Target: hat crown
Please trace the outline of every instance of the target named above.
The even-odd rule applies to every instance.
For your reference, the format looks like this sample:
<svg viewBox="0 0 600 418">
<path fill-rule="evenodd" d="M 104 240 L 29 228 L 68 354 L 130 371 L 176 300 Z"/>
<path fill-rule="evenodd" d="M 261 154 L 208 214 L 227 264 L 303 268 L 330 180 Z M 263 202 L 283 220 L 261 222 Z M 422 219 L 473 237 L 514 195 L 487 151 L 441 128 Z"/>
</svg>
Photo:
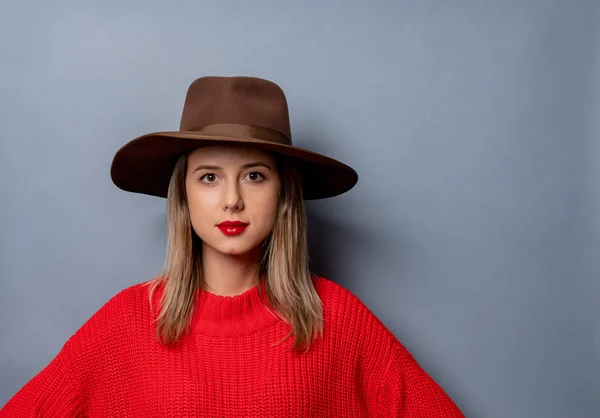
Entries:
<svg viewBox="0 0 600 418">
<path fill-rule="evenodd" d="M 224 124 L 236 124 L 273 130 L 285 136 L 291 145 L 291 133 L 288 106 L 284 92 L 278 85 L 270 81 L 255 77 L 226 77 L 209 76 L 199 78 L 192 82 L 188 90 L 184 104 L 180 126 L 180 131 L 197 131 L 209 125 Z"/>
</svg>

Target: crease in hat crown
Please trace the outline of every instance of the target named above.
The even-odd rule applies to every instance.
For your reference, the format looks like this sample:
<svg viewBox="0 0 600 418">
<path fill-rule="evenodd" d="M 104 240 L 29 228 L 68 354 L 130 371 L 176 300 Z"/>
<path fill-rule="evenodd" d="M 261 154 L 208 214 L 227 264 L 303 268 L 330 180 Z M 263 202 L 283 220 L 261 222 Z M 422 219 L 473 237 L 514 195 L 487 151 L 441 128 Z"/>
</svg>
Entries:
<svg viewBox="0 0 600 418">
<path fill-rule="evenodd" d="M 254 129 L 259 138 L 261 132 L 267 136 L 266 140 L 271 140 L 275 137 L 281 137 L 276 142 L 292 145 L 292 139 L 288 106 L 284 91 L 275 83 L 261 78 L 240 76 L 228 77 L 207 76 L 196 79 L 190 85 L 187 92 L 180 123 L 180 131 L 201 132 L 236 136 L 234 135 Z"/>
</svg>

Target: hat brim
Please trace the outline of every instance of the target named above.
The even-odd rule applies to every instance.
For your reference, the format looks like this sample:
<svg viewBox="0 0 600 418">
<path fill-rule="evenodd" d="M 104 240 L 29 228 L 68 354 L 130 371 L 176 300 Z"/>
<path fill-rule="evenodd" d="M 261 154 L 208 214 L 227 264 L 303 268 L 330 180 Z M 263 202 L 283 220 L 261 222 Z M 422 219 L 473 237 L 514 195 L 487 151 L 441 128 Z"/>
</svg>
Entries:
<svg viewBox="0 0 600 418">
<path fill-rule="evenodd" d="M 321 154 L 298 147 L 247 137 L 235 137 L 216 135 L 208 135 L 196 132 L 182 131 L 171 131 L 146 134 L 132 140 L 119 149 L 114 156 L 111 167 L 111 177 L 115 185 L 122 190 L 166 198 L 170 179 L 177 159 L 183 154 L 205 145 L 228 144 L 245 144 L 289 157 L 301 174 L 304 200 L 313 200 L 333 197 L 349 191 L 358 182 L 358 175 L 354 169 L 339 161 Z"/>
</svg>

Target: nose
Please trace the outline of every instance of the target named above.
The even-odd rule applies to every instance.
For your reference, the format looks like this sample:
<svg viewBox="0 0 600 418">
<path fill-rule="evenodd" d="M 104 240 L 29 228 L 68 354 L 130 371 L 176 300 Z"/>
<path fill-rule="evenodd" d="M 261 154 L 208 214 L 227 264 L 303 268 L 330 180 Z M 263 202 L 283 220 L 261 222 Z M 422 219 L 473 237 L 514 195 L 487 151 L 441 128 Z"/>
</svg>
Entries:
<svg viewBox="0 0 600 418">
<path fill-rule="evenodd" d="M 234 211 L 236 210 L 238 211 L 243 209 L 243 200 L 239 188 L 239 184 L 236 182 L 231 182 L 225 187 L 224 208 L 225 211 L 229 209 Z"/>
</svg>

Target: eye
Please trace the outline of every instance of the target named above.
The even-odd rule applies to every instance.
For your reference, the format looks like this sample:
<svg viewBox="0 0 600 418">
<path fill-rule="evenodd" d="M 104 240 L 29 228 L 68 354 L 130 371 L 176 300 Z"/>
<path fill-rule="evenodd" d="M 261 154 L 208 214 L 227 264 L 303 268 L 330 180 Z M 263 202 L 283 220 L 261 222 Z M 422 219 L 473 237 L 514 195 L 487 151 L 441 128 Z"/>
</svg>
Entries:
<svg viewBox="0 0 600 418">
<path fill-rule="evenodd" d="M 255 171 L 256 172 L 251 172 L 245 177 L 248 177 L 250 181 L 256 183 L 260 182 L 265 178 L 263 174 L 259 172 Z"/>
<path fill-rule="evenodd" d="M 207 173 L 200 177 L 200 181 L 206 183 L 214 183 L 216 180 L 216 174 L 214 173 Z"/>
</svg>

